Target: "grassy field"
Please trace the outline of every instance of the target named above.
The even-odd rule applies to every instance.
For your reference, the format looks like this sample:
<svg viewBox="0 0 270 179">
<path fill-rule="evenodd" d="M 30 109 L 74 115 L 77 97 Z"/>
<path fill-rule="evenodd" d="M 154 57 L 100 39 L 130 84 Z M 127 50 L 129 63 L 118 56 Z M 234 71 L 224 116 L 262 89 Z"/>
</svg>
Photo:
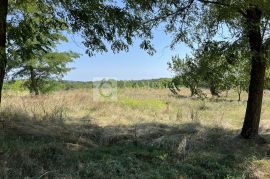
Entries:
<svg viewBox="0 0 270 179">
<path fill-rule="evenodd" d="M 0 178 L 148 178 L 270 178 L 270 144 L 257 144 L 251 141 L 246 141 L 236 137 L 239 133 L 242 126 L 246 103 L 246 94 L 244 94 L 242 102 L 238 102 L 236 93 L 230 91 L 228 98 L 223 95 L 220 99 L 210 98 L 203 100 L 189 98 L 188 89 L 181 89 L 181 96 L 172 96 L 168 89 L 119 89 L 118 94 L 118 99 L 114 102 L 107 101 L 103 102 L 93 102 L 93 92 L 89 90 L 80 90 L 57 92 L 53 94 L 34 97 L 27 95 L 8 95 L 4 98 L 0 113 Z M 261 133 L 265 139 L 270 140 L 270 92 L 266 90 L 262 114 Z"/>
</svg>

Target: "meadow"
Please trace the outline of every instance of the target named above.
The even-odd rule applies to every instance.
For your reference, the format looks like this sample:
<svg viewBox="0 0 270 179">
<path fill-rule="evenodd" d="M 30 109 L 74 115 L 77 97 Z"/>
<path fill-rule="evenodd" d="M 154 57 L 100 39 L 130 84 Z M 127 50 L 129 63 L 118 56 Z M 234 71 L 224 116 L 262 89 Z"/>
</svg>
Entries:
<svg viewBox="0 0 270 179">
<path fill-rule="evenodd" d="M 240 139 L 238 135 L 241 129 L 245 112 L 247 94 L 243 94 L 243 100 L 238 102 L 237 94 L 231 90 L 227 97 L 225 93 L 219 98 L 212 98 L 209 94 L 206 99 L 190 98 L 188 89 L 182 88 L 179 96 L 175 96 L 167 89 L 118 89 L 117 101 L 93 101 L 93 91 L 89 89 L 80 89 L 56 92 L 47 95 L 33 96 L 26 94 L 6 94 L 3 100 L 0 115 L 0 178 L 270 178 L 270 145 L 257 143 Z M 270 110 L 270 91 L 265 91 L 262 114 L 262 119 L 260 133 L 266 140 L 270 140 Z"/>
</svg>

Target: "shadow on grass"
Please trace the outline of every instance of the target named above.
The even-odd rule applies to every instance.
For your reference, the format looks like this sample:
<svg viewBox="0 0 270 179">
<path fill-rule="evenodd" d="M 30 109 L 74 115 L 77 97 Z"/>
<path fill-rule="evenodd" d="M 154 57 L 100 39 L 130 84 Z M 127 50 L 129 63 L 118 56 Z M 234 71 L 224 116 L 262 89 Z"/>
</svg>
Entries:
<svg viewBox="0 0 270 179">
<path fill-rule="evenodd" d="M 6 121 L 3 125 L 0 140 L 0 178 L 23 178 L 27 177 L 36 178 L 147 178 L 222 178 L 251 177 L 255 175 L 252 169 L 252 162 L 267 159 L 269 152 L 269 145 L 258 145 L 249 141 L 242 140 L 233 138 L 239 132 L 231 130 L 215 127 L 206 127 L 196 123 L 191 123 L 175 126 L 171 126 L 155 123 L 145 123 L 134 126 L 114 126 L 100 127 L 91 123 L 91 121 L 85 121 L 82 123 L 70 123 L 62 121 L 38 121 L 30 120 L 28 116 L 24 116 L 20 114 L 22 120 L 17 119 Z M 269 135 L 264 137 L 269 139 Z"/>
</svg>

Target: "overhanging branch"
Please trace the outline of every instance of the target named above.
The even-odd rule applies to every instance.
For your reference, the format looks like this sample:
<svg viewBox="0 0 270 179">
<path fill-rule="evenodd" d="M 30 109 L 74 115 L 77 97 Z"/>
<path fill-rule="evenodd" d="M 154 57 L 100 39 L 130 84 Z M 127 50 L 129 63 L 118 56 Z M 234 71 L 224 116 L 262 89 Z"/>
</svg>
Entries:
<svg viewBox="0 0 270 179">
<path fill-rule="evenodd" d="M 178 15 L 178 14 L 183 12 L 189 9 L 194 2 L 196 0 L 190 0 L 188 4 L 188 5 L 185 6 L 176 10 L 175 12 L 169 13 L 163 16 L 160 16 L 149 20 L 143 23 L 146 24 L 151 22 L 160 21 L 158 20 L 163 20 L 171 16 L 173 16 Z"/>
<path fill-rule="evenodd" d="M 248 15 L 241 9 L 237 7 L 235 7 L 230 4 L 225 3 L 218 1 L 203 0 L 198 0 L 199 2 L 207 4 L 214 4 L 222 6 L 236 8 L 237 12 L 238 12 L 245 17 Z"/>
</svg>

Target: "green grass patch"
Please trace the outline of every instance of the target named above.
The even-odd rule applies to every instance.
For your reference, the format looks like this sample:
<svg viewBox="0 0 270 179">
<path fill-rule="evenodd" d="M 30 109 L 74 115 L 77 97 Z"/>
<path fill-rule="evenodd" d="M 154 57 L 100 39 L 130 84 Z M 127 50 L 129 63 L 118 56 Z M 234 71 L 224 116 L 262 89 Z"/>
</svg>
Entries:
<svg viewBox="0 0 270 179">
<path fill-rule="evenodd" d="M 27 177 L 37 178 L 47 171 L 51 171 L 46 175 L 50 178 L 64 177 L 79 178 L 181 178 L 179 177 L 190 178 L 194 177 L 203 178 L 245 178 L 245 172 L 240 170 L 238 166 L 241 162 L 230 154 L 222 155 L 218 152 L 204 152 L 204 150 L 192 151 L 184 156 L 180 156 L 173 152 L 166 149 L 143 145 L 135 145 L 131 143 L 108 145 L 110 146 L 102 146 L 91 148 L 87 148 L 79 150 L 71 150 L 67 149 L 65 143 L 54 139 L 33 138 L 29 137 L 17 139 L 14 135 L 6 138 L 1 138 L 1 147 L 4 153 L 3 158 L 9 159 L 5 167 L 0 167 L 1 171 L 0 177 L 6 178 Z"/>
</svg>

